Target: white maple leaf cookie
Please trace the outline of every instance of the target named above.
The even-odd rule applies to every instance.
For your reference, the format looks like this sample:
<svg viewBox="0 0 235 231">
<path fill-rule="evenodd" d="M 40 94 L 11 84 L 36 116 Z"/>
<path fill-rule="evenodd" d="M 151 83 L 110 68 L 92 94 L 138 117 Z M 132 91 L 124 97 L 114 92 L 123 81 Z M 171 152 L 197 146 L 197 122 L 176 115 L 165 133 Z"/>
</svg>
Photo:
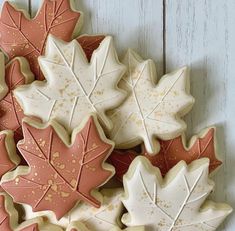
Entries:
<svg viewBox="0 0 235 231">
<path fill-rule="evenodd" d="M 75 221 L 82 222 L 88 229 L 98 231 L 108 231 L 116 227 L 121 227 L 121 222 L 120 220 L 124 207 L 121 201 L 121 197 L 123 196 L 123 189 L 119 188 L 115 189 L 105 189 L 101 190 L 101 194 L 103 195 L 103 199 L 102 204 L 100 208 L 96 208 L 89 205 L 85 203 L 78 204 L 67 214 L 58 221 L 55 216 L 51 211 L 33 212 L 31 207 L 27 205 L 24 205 L 25 215 L 24 219 L 26 220 L 41 216 L 47 217 L 50 222 L 61 226 L 65 228 L 71 223 Z"/>
<path fill-rule="evenodd" d="M 166 140 L 174 138 L 181 134 L 186 127 L 185 123 L 180 118 L 190 110 L 194 102 L 193 98 L 189 93 L 189 85 L 188 72 L 186 68 L 183 68 L 175 72 L 166 75 L 162 77 L 157 86 L 156 85 L 157 80 L 155 66 L 152 60 L 147 60 L 145 61 L 134 52 L 129 50 L 124 58 L 123 62 L 129 69 L 118 85 L 129 93 L 127 100 L 117 108 L 109 113 L 111 119 L 115 127 L 110 132 L 110 138 L 115 141 L 117 148 L 131 148 L 139 144 L 144 141 L 148 153 L 156 154 L 159 150 L 159 146 L 156 137 Z"/>
<path fill-rule="evenodd" d="M 233 210 L 229 205 L 216 203 L 210 201 L 206 201 L 206 199 L 214 187 L 214 183 L 208 179 L 208 175 L 209 159 L 203 159 L 197 160 L 188 166 L 183 161 L 172 168 L 163 180 L 159 169 L 152 166 L 150 162 L 144 157 L 137 157 L 133 162 L 124 178 L 125 196 L 123 200 L 124 205 L 129 212 L 122 217 L 123 223 L 128 226 L 144 225 L 147 231 L 214 231 Z"/>
<path fill-rule="evenodd" d="M 126 95 L 123 91 L 118 88 L 117 85 L 126 68 L 118 60 L 113 43 L 112 38 L 108 36 L 103 40 L 99 48 L 93 53 L 90 64 L 83 50 L 76 39 L 69 43 L 64 42 L 50 35 L 47 42 L 45 55 L 39 58 L 40 66 L 47 81 L 36 81 L 31 84 L 21 86 L 14 91 L 15 96 L 23 109 L 25 114 L 31 116 L 35 116 L 39 118 L 44 122 L 55 119 L 65 127 L 70 133 L 89 113 L 97 113 L 100 122 L 108 129 L 113 128 L 110 119 L 106 116 L 105 112 L 118 106 L 124 99 Z"/>
<path fill-rule="evenodd" d="M 95 229 L 88 229 L 83 223 L 79 222 L 75 222 L 71 223 L 67 228 L 66 231 L 98 231 Z M 135 227 L 129 227 L 125 229 L 120 229 L 119 227 L 115 227 L 111 229 L 107 230 L 110 231 L 145 231 L 145 230 L 144 226 L 139 226 Z"/>
</svg>

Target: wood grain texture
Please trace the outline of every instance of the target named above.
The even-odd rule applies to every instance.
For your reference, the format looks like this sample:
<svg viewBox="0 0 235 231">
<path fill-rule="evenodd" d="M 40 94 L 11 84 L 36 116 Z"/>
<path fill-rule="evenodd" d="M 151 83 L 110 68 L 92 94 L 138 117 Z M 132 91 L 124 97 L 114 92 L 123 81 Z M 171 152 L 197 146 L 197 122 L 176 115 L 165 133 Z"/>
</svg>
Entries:
<svg viewBox="0 0 235 231">
<path fill-rule="evenodd" d="M 167 0 L 165 9 L 166 13 L 165 17 L 166 39 L 166 70 L 170 71 L 183 65 L 188 65 L 191 69 L 191 90 L 196 102 L 193 110 L 187 118 L 189 136 L 207 126 L 215 124 L 218 128 L 218 139 L 221 153 L 224 164 L 215 177 L 216 187 L 213 197 L 218 201 L 225 201 L 235 207 L 235 182 L 233 178 L 235 174 L 235 159 L 234 155 L 235 145 L 235 124 L 234 120 L 235 108 L 234 102 L 235 90 L 235 32 L 234 28 L 235 22 L 235 1 L 231 0 L 226 1 L 216 0 L 173 0 Z M 235 217 L 232 215 L 220 230 L 231 231 L 235 229 Z"/>
<path fill-rule="evenodd" d="M 27 10 L 28 12 L 29 8 L 29 0 L 8 0 L 11 2 L 15 4 L 21 9 Z M 2 8 L 2 4 L 6 1 L 4 0 L 0 0 L 0 9 Z"/>
<path fill-rule="evenodd" d="M 163 11 L 162 6 L 163 8 L 162 0 L 121 0 L 76 0 L 77 9 L 84 12 L 84 25 L 81 33 L 96 34 L 110 34 L 114 36 L 115 41 L 118 52 L 122 57 L 128 48 L 131 48 L 140 53 L 145 58 L 152 58 L 156 61 L 159 75 L 163 74 L 162 73 L 163 47 L 162 42 L 163 32 L 162 25 Z M 33 13 L 37 11 L 36 10 L 41 1 L 32 0 Z"/>
<path fill-rule="evenodd" d="M 98 33 L 111 34 L 115 37 L 115 41 L 120 55 L 123 55 L 126 49 L 130 47 L 141 53 L 144 58 L 152 58 L 157 63 L 158 73 L 162 74 L 164 69 L 170 71 L 187 64 L 191 69 L 191 77 L 192 93 L 196 99 L 196 103 L 193 110 L 187 118 L 188 128 L 188 136 L 198 131 L 207 126 L 214 125 L 218 125 L 218 141 L 224 165 L 217 173 L 214 178 L 216 182 L 216 191 L 213 196 L 217 201 L 225 201 L 231 204 L 235 209 L 235 181 L 232 176 L 235 176 L 235 154 L 233 153 L 235 149 L 235 122 L 233 118 L 235 114 L 235 29 L 235 0 L 230 0 L 143 0 L 79 0 L 78 9 L 85 13 L 84 22 L 82 33 Z M 235 216 L 231 215 L 223 226 L 217 230 L 224 231 L 233 231 L 235 228 Z M 32 12 L 35 13 L 42 0 L 31 0 Z M 17 0 L 19 2 L 27 7 L 27 0 Z M 165 27 L 165 33 L 162 32 Z"/>
</svg>

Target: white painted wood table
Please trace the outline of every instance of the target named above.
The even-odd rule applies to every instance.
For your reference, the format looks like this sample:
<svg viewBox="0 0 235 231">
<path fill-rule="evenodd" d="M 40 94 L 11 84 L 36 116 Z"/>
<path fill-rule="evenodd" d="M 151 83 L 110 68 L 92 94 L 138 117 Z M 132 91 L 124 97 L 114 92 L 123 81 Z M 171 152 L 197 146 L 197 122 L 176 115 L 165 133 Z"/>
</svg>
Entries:
<svg viewBox="0 0 235 231">
<path fill-rule="evenodd" d="M 224 164 L 215 177 L 216 187 L 213 197 L 216 201 L 225 201 L 231 204 L 235 209 L 235 94 L 235 0 L 80 0 L 77 8 L 85 13 L 85 22 L 82 33 L 97 33 L 112 34 L 115 38 L 116 45 L 118 49 L 119 54 L 123 55 L 126 49 L 130 47 L 136 50 L 145 58 L 151 58 L 156 62 L 159 76 L 166 72 L 171 71 L 184 65 L 190 66 L 191 70 L 191 91 L 196 100 L 196 103 L 193 110 L 186 118 L 188 125 L 188 137 L 207 126 L 214 125 L 218 126 L 218 139 L 222 157 Z M 34 14 L 40 4 L 41 0 L 14 0 Z M 235 231 L 235 216 L 231 215 L 222 227 L 218 230 Z"/>
</svg>

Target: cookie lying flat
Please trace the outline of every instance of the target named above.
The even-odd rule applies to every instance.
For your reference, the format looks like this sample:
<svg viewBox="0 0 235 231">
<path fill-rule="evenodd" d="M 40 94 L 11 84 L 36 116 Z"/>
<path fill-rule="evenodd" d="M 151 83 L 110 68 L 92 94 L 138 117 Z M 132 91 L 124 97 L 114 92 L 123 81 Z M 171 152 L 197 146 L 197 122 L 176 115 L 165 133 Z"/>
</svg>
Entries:
<svg viewBox="0 0 235 231">
<path fill-rule="evenodd" d="M 40 216 L 47 217 L 47 220 L 51 223 L 59 225 L 65 228 L 72 222 L 77 221 L 83 222 L 90 230 L 101 231 L 108 231 L 114 227 L 121 227 L 121 223 L 120 221 L 122 213 L 124 208 L 122 203 L 121 198 L 123 194 L 123 190 L 119 188 L 115 189 L 104 189 L 100 191 L 103 197 L 102 204 L 100 208 L 96 208 L 92 207 L 88 204 L 84 203 L 81 203 L 75 206 L 72 210 L 59 220 L 57 220 L 53 212 L 47 211 L 37 212 L 33 212 L 31 207 L 27 205 L 24 205 L 25 214 L 24 219 L 26 220 L 34 218 Z"/>
<path fill-rule="evenodd" d="M 156 73 L 155 66 L 152 60 L 147 60 L 145 61 L 132 51 L 130 49 L 124 58 L 123 62 L 128 68 L 127 74 L 122 79 L 119 86 L 123 89 L 130 93 L 127 100 L 116 109 L 110 113 L 110 118 L 115 126 L 110 132 L 110 137 L 115 143 L 117 148 L 131 148 L 142 143 L 143 141 L 148 152 L 155 155 L 159 150 L 159 144 L 155 138 L 156 137 L 166 140 L 179 136 L 186 127 L 185 123 L 180 118 L 190 110 L 195 100 L 189 94 L 189 85 L 188 72 L 186 68 L 182 68 L 176 72 L 163 76 L 156 87 Z"/>
<path fill-rule="evenodd" d="M 7 86 L 5 94 L 1 95 L 0 100 L 0 130 L 4 130 L 8 129 L 13 131 L 16 143 L 23 138 L 22 130 L 21 126 L 22 120 L 25 116 L 19 104 L 15 98 L 13 94 L 13 90 L 19 86 L 23 84 L 27 84 L 31 83 L 34 79 L 33 74 L 30 70 L 28 63 L 26 59 L 21 57 L 19 58 L 17 57 L 8 63 L 5 68 L 5 77 L 3 79 Z"/>
<path fill-rule="evenodd" d="M 70 132 L 90 113 L 96 113 L 99 120 L 105 128 L 112 128 L 112 124 L 105 112 L 116 107 L 123 101 L 126 96 L 124 92 L 117 88 L 117 84 L 125 71 L 125 67 L 118 60 L 111 37 L 106 37 L 101 43 L 98 49 L 94 52 L 90 64 L 88 61 L 79 43 L 75 40 L 69 43 L 66 43 L 54 37 L 50 36 L 47 43 L 46 53 L 45 57 L 40 57 L 39 62 L 47 81 L 36 81 L 29 85 L 25 85 L 18 88 L 14 91 L 16 97 L 23 109 L 25 114 L 31 116 L 35 116 L 46 122 L 51 119 L 55 119 L 63 125 Z"/>
<path fill-rule="evenodd" d="M 188 166 L 182 161 L 169 171 L 164 180 L 162 178 L 159 169 L 152 166 L 150 162 L 144 157 L 137 157 L 133 162 L 124 178 L 125 197 L 123 199 L 124 205 L 129 212 L 122 217 L 122 222 L 128 226 L 144 225 L 147 231 L 195 231 L 210 231 L 215 230 L 232 211 L 232 209 L 229 205 L 216 203 L 205 200 L 213 189 L 214 183 L 208 179 L 208 173 L 209 159 L 203 159 L 197 160 Z"/>
<path fill-rule="evenodd" d="M 8 129 L 14 131 L 15 142 L 17 142 L 23 138 L 22 129 L 22 120 L 25 116 L 21 107 L 14 96 L 13 92 L 18 86 L 31 83 L 34 79 L 34 76 L 30 69 L 29 65 L 26 59 L 22 57 L 18 57 L 11 60 L 4 68 L 4 58 L 2 53 L 0 56 L 0 66 L 2 72 L 1 76 L 2 76 L 0 84 L 1 89 L 0 94 L 0 129 L 4 130 Z M 105 37 L 103 36 L 96 36 L 84 35 L 77 38 L 88 58 L 90 58 L 94 50 L 98 48 L 100 44 Z M 5 79 L 3 71 L 5 67 Z"/>
<path fill-rule="evenodd" d="M 16 153 L 16 148 L 14 140 L 12 131 L 8 130 L 7 130 L 0 132 L 0 180 L 2 176 L 9 171 L 13 170 L 20 162 L 20 158 L 19 157 Z"/>
<path fill-rule="evenodd" d="M 24 158 L 29 166 L 20 166 L 15 171 L 5 174 L 2 180 L 1 185 L 5 191 L 13 197 L 14 201 L 32 206 L 33 211 L 42 211 L 49 210 L 53 211 L 58 220 L 67 213 L 80 201 L 85 201 L 94 206 L 99 207 L 102 196 L 96 189 L 107 182 L 114 175 L 114 170 L 112 166 L 104 162 L 113 150 L 114 143 L 106 138 L 95 116 L 91 116 L 89 119 L 84 121 L 81 126 L 75 129 L 71 139 L 63 127 L 53 120 L 47 126 L 29 119 L 25 119 L 23 125 L 24 140 L 18 142 L 18 148 Z"/>
<path fill-rule="evenodd" d="M 83 223 L 79 222 L 74 222 L 70 224 L 66 230 L 67 231 L 98 231 L 95 229 L 88 229 Z M 136 227 L 131 227 L 124 229 L 122 230 L 124 231 L 145 231 L 145 228 L 143 226 L 140 226 Z M 108 230 L 109 231 L 122 231 L 120 228 L 116 227 L 113 228 Z"/>
<path fill-rule="evenodd" d="M 6 1 L 3 6 L 0 21 L 0 28 L 1 34 L 0 45 L 2 49 L 8 56 L 11 59 L 17 56 L 22 56 L 28 59 L 32 70 L 38 79 L 43 79 L 43 75 L 40 72 L 38 61 L 38 57 L 44 53 L 46 41 L 50 33 L 61 39 L 69 41 L 77 36 L 82 23 L 82 13 L 75 10 L 74 4 L 74 0 L 44 0 L 42 5 L 35 18 L 31 19 L 27 12 L 18 9 L 10 3 Z"/>
<path fill-rule="evenodd" d="M 210 162 L 209 169 L 210 173 L 214 172 L 222 163 L 219 159 L 218 151 L 215 133 L 215 128 L 211 127 L 204 130 L 198 135 L 193 136 L 188 145 L 186 143 L 186 139 L 184 134 L 181 136 L 171 140 L 167 141 L 159 140 L 160 146 L 160 150 L 158 154 L 153 156 L 148 153 L 143 144 L 141 153 L 138 153 L 133 150 L 114 150 L 109 159 L 109 163 L 115 167 L 116 172 L 116 176 L 118 180 L 122 181 L 123 176 L 127 171 L 131 163 L 139 154 L 145 156 L 149 159 L 153 166 L 158 167 L 160 170 L 162 175 L 165 176 L 167 172 L 179 162 L 183 160 L 188 164 L 195 160 L 202 158 L 209 158 Z"/>
<path fill-rule="evenodd" d="M 48 223 L 44 223 L 42 218 L 38 217 L 38 218 L 26 221 L 18 225 L 18 214 L 14 207 L 12 199 L 6 194 L 4 193 L 0 193 L 0 230 L 3 231 L 61 231 L 63 230 L 59 227 Z"/>
</svg>

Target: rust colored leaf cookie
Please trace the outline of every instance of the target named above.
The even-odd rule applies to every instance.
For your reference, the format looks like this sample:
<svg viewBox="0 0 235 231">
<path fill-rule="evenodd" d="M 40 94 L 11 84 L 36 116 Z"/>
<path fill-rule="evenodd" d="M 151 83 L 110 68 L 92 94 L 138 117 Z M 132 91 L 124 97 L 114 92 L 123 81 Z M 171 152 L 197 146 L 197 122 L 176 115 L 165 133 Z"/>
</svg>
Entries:
<svg viewBox="0 0 235 231">
<path fill-rule="evenodd" d="M 26 12 L 16 8 L 7 1 L 3 6 L 0 21 L 0 28 L 1 34 L 0 45 L 3 50 L 8 56 L 11 59 L 17 56 L 22 56 L 28 59 L 32 70 L 38 79 L 43 79 L 43 75 L 40 71 L 38 61 L 37 62 L 38 57 L 44 53 L 45 44 L 49 34 L 52 34 L 61 39 L 68 41 L 76 37 L 82 20 L 79 20 L 81 16 L 81 12 L 76 12 L 71 0 L 44 0 L 42 5 L 35 18 L 31 19 Z"/>
<path fill-rule="evenodd" d="M 138 153 L 132 150 L 125 150 L 127 151 L 115 149 L 112 153 L 108 160 L 108 162 L 114 166 L 115 168 L 115 177 L 120 181 L 124 180 L 123 179 L 123 175 L 127 172 L 129 167 L 132 162 L 138 155 Z"/>
<path fill-rule="evenodd" d="M 0 230 L 9 231 L 11 231 L 12 230 L 10 226 L 10 221 L 9 217 L 10 217 L 5 208 L 5 199 L 4 194 L 1 194 L 0 197 Z"/>
<path fill-rule="evenodd" d="M 18 214 L 15 208 L 14 207 L 12 199 L 6 194 L 4 193 L 0 193 L 0 230 L 3 231 L 41 231 L 45 230 L 56 231 L 62 231 L 62 229 L 58 226 L 47 223 L 44 223 L 42 218 L 40 217 L 26 221 L 18 225 Z"/>
<path fill-rule="evenodd" d="M 104 40 L 105 36 L 101 35 L 93 35 L 95 36 L 89 35 L 83 35 L 79 37 L 78 36 L 77 40 L 83 49 L 87 57 L 88 61 L 90 61 L 93 53 L 100 45 L 103 40 Z"/>
<path fill-rule="evenodd" d="M 22 166 L 18 167 L 14 172 L 7 173 L 2 180 L 2 188 L 13 197 L 15 202 L 32 205 L 33 211 L 40 211 L 49 210 L 53 211 L 58 219 L 59 219 L 72 209 L 78 201 L 82 200 L 87 202 L 96 207 L 100 206 L 101 195 L 95 189 L 107 182 L 113 174 L 114 170 L 111 165 L 104 163 L 106 159 L 111 153 L 114 144 L 106 138 L 95 116 L 91 116 L 84 126 L 73 131 L 71 144 L 68 135 L 64 128 L 54 121 L 45 126 L 32 120 L 26 119 L 23 125 L 24 140 L 18 143 L 18 148 L 30 167 Z"/>
<path fill-rule="evenodd" d="M 22 58 L 15 58 L 6 66 L 5 71 L 5 81 L 8 88 L 8 92 L 4 97 L 0 99 L 0 130 L 4 130 L 8 129 L 13 131 L 16 142 L 23 138 L 21 126 L 22 120 L 25 116 L 19 104 L 15 98 L 13 94 L 13 90 L 20 85 L 24 84 L 28 84 L 32 82 L 34 78 L 33 77 L 26 59 Z"/>
<path fill-rule="evenodd" d="M 6 173 L 9 171 L 13 170 L 20 162 L 20 158 L 17 156 L 16 151 L 15 145 L 13 137 L 13 133 L 10 131 L 4 131 L 0 132 L 0 178 Z"/>
<path fill-rule="evenodd" d="M 159 140 L 161 148 L 160 151 L 157 155 L 153 156 L 147 153 L 146 149 L 143 150 L 142 155 L 146 156 L 151 162 L 154 166 L 159 168 L 163 176 L 173 167 L 180 161 L 183 160 L 188 164 L 195 160 L 206 157 L 210 159 L 209 169 L 211 173 L 213 171 L 223 163 L 218 159 L 216 143 L 215 138 L 215 128 L 210 128 L 201 132 L 198 136 L 194 136 L 190 141 L 188 146 L 186 146 L 186 139 L 184 135 L 174 139 L 167 141 Z M 115 166 L 116 170 L 116 175 L 118 179 L 122 181 L 122 177 L 127 171 L 131 163 L 135 158 L 138 154 L 132 150 L 124 151 L 115 150 L 109 159 L 110 163 Z"/>
<path fill-rule="evenodd" d="M 159 154 L 154 157 L 149 155 L 145 150 L 144 155 L 151 161 L 153 165 L 158 167 L 161 171 L 162 175 L 164 175 L 174 166 L 180 161 L 183 160 L 188 164 L 195 160 L 202 158 L 209 158 L 210 160 L 209 171 L 212 172 L 223 163 L 218 159 L 217 150 L 215 139 L 215 131 L 214 127 L 202 132 L 199 136 L 194 136 L 189 143 L 187 147 L 185 136 L 183 136 L 167 141 L 160 141 L 161 147 Z"/>
</svg>

